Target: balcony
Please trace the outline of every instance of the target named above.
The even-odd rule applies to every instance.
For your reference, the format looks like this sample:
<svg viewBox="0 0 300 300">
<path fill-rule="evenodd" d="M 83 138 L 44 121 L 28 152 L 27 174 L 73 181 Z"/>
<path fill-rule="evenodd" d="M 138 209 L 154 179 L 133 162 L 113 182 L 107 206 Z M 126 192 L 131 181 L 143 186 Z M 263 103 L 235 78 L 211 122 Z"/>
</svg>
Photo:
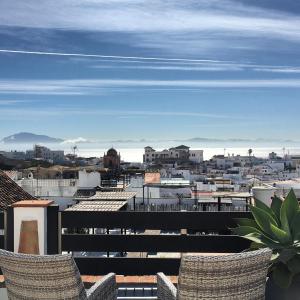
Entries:
<svg viewBox="0 0 300 300">
<path fill-rule="evenodd" d="M 57 206 L 52 205 L 47 208 L 47 222 L 46 226 L 47 254 L 72 253 L 78 266 L 79 270 L 87 284 L 99 277 L 111 272 L 118 274 L 117 280 L 119 285 L 119 299 L 130 299 L 135 296 L 139 299 L 155 299 L 156 292 L 154 275 L 158 272 L 163 272 L 175 282 L 179 271 L 181 253 L 199 252 L 204 253 L 236 253 L 248 248 L 249 242 L 237 236 L 231 235 L 229 228 L 235 226 L 235 218 L 251 217 L 250 212 L 206 211 L 179 212 L 175 211 L 152 212 L 140 211 L 65 211 L 59 212 Z M 4 233 L 0 237 L 0 247 L 12 251 L 14 250 L 14 209 L 10 206 L 6 212 L 0 214 L 0 227 Z"/>
</svg>

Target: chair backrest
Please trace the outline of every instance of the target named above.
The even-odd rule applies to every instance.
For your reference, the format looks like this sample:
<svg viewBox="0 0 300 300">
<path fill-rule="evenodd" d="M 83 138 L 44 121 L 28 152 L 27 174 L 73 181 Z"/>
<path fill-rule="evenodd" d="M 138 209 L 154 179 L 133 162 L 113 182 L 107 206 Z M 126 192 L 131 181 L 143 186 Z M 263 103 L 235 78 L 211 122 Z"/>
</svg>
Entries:
<svg viewBox="0 0 300 300">
<path fill-rule="evenodd" d="M 265 289 L 267 272 L 270 262 L 272 251 L 266 248 L 261 250 L 241 253 L 217 256 L 186 255 L 182 257 L 180 269 L 177 298 L 179 300 L 213 299 L 232 300 L 250 300 L 265 299 Z"/>
<path fill-rule="evenodd" d="M 10 252 L 4 250 L 0 250 L 0 264 L 5 280 L 5 282 L 9 299 L 18 300 L 38 300 L 42 299 L 73 300 L 86 300 L 87 296 L 77 267 L 71 255 L 48 255 L 44 256 L 36 255 L 18 254 Z"/>
</svg>

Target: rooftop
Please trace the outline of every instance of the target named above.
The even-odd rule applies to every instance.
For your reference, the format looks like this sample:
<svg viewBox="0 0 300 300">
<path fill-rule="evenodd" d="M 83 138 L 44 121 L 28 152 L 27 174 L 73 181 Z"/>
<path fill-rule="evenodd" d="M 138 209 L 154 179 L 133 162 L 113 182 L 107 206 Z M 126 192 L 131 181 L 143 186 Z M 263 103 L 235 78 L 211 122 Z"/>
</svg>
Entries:
<svg viewBox="0 0 300 300">
<path fill-rule="evenodd" d="M 118 211 L 124 207 L 127 203 L 127 201 L 82 201 L 65 210 L 70 211 Z"/>
<path fill-rule="evenodd" d="M 5 209 L 10 205 L 16 202 L 23 200 L 36 200 L 36 198 L 32 196 L 28 193 L 25 191 L 8 176 L 2 171 L 0 171 L 0 209 L 4 210 Z"/>
<path fill-rule="evenodd" d="M 88 200 L 129 200 L 135 197 L 137 193 L 133 192 L 125 192 L 121 191 L 113 192 L 101 192 L 97 191 L 95 195 L 87 199 Z"/>
</svg>

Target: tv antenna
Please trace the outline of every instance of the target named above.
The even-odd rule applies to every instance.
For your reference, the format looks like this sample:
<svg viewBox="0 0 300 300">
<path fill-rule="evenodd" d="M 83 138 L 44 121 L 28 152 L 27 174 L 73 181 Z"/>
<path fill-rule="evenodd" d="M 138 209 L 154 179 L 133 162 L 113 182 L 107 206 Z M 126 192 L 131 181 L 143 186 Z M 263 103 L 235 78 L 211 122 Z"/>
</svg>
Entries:
<svg viewBox="0 0 300 300">
<path fill-rule="evenodd" d="M 75 158 L 76 155 L 76 152 L 78 152 L 78 148 L 77 145 L 74 145 L 72 148 L 72 152 Z"/>
</svg>

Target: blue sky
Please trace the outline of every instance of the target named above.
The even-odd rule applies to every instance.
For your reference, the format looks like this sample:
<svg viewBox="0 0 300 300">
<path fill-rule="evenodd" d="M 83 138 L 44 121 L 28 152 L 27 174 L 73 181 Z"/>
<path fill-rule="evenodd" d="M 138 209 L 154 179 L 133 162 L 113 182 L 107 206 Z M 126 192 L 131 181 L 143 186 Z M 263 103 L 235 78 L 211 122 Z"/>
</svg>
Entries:
<svg viewBox="0 0 300 300">
<path fill-rule="evenodd" d="M 299 141 L 300 79 L 300 2 L 292 0 L 187 0 L 183 1 L 153 0 L 89 0 L 83 1 L 57 0 L 45 1 L 1 0 L 0 8 L 0 137 L 23 131 L 31 132 L 65 138 L 75 138 L 79 136 L 92 140 L 141 139 L 186 139 L 196 137 L 220 138 L 224 139 L 235 138 L 255 139 L 259 138 L 288 139 Z"/>
</svg>

